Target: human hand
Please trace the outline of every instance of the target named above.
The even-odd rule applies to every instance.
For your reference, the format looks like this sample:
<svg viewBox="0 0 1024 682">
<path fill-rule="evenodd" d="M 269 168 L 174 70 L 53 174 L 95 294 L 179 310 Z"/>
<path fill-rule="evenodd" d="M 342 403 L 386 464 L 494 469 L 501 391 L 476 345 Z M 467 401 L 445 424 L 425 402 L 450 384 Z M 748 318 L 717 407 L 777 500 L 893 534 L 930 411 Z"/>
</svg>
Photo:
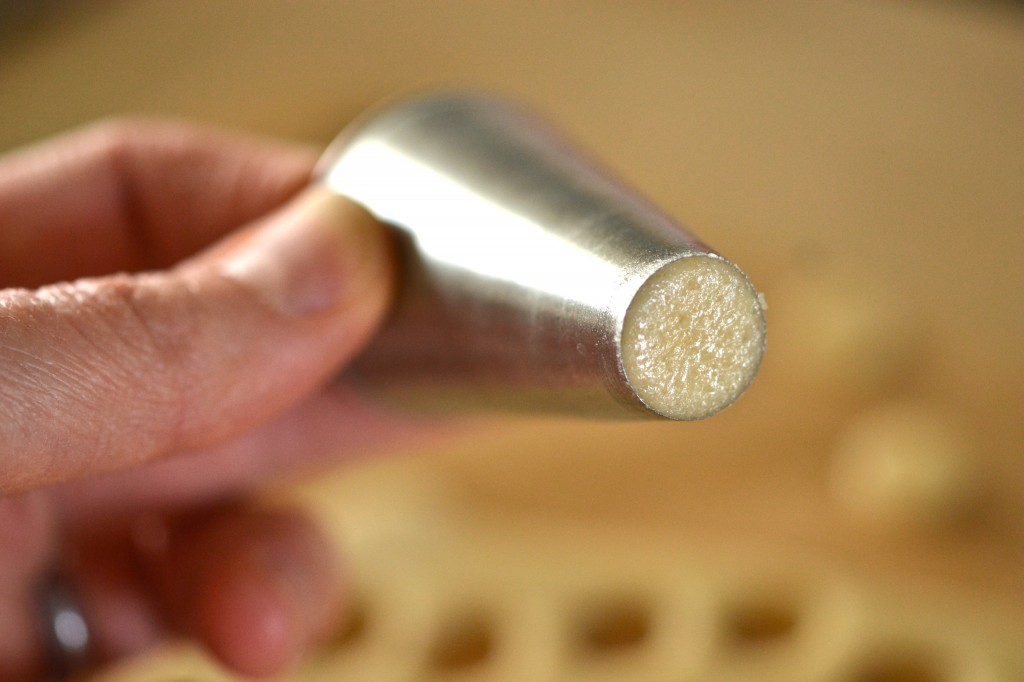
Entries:
<svg viewBox="0 0 1024 682">
<path fill-rule="evenodd" d="M 42 653 L 34 622 L 33 587 L 47 567 L 63 555 L 85 605 L 96 649 L 103 659 L 132 653 L 175 631 L 198 636 L 226 663 L 247 674 L 271 674 L 288 665 L 338 618 L 344 600 L 338 560 L 311 522 L 296 513 L 247 511 L 230 506 L 230 497 L 269 475 L 337 455 L 340 446 L 357 453 L 384 436 L 393 438 L 409 427 L 376 412 L 328 380 L 367 342 L 385 312 L 392 289 L 391 261 L 385 232 L 364 210 L 323 190 L 307 189 L 315 152 L 165 122 L 100 125 L 0 160 L 0 494 L 0 666 L 5 679 L 32 679 L 42 674 Z"/>
</svg>

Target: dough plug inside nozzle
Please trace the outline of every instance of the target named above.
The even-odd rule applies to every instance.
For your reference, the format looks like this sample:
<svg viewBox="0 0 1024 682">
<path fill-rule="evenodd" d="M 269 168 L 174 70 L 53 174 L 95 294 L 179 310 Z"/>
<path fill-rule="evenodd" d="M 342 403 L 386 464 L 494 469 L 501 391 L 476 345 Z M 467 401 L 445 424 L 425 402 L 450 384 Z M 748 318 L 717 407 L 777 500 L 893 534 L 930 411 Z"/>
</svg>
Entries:
<svg viewBox="0 0 1024 682">
<path fill-rule="evenodd" d="M 599 416 L 644 416 L 686 420 L 705 418 L 730 405 L 754 379 L 765 345 L 765 321 L 758 294 L 740 270 L 705 246 L 645 200 L 598 169 L 537 118 L 509 101 L 473 94 L 447 93 L 414 99 L 373 113 L 346 130 L 327 150 L 318 168 L 321 181 L 395 228 L 401 259 L 401 287 L 390 319 L 347 377 L 402 403 L 437 411 L 495 408 Z"/>
</svg>

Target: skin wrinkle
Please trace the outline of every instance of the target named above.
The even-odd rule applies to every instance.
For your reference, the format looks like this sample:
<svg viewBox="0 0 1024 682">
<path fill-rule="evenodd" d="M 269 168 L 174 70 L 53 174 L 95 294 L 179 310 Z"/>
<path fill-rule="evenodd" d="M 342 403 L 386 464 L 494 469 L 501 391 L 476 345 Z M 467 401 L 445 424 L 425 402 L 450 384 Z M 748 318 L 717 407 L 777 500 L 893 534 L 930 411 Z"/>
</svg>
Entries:
<svg viewBox="0 0 1024 682">
<path fill-rule="evenodd" d="M 100 155 L 111 178 L 123 233 L 128 237 L 136 256 L 138 269 L 168 266 L 168 254 L 173 258 L 183 257 L 184 253 L 172 253 L 169 247 L 177 238 L 168 243 L 166 236 L 169 231 L 162 214 L 153 209 L 175 199 L 184 207 L 192 204 L 204 185 L 222 186 L 222 203 L 227 206 L 243 205 L 237 198 L 252 195 L 252 173 L 244 173 L 244 165 L 228 168 L 210 163 L 194 140 L 168 135 L 164 124 L 158 122 L 117 120 L 98 124 L 95 132 Z M 152 164 L 146 161 L 160 147 L 166 167 L 159 176 L 152 175 Z M 165 135 L 154 137 L 154 132 L 162 129 Z M 165 172 L 180 166 L 183 172 Z"/>
<path fill-rule="evenodd" d="M 4 380 L 0 385 L 0 407 L 5 412 L 3 424 L 8 435 L 0 453 L 9 460 L 19 457 L 22 461 L 31 454 L 27 448 L 16 448 L 14 444 L 32 441 L 33 435 L 24 425 L 32 424 L 31 411 L 38 410 L 51 414 L 56 421 L 64 414 L 53 414 L 52 406 L 45 402 L 47 395 L 54 392 L 41 390 L 50 386 L 53 379 L 57 378 L 58 395 L 74 396 L 73 383 L 53 370 L 61 364 L 43 355 L 25 350 L 10 343 L 11 332 L 5 330 L 3 348 L 1 352 L 5 355 L 16 354 L 23 357 L 31 358 L 31 362 L 3 363 L 9 367 L 17 367 L 18 371 L 3 373 Z M 15 318 L 11 308 L 31 306 L 36 303 L 31 291 L 23 290 L 9 290 L 0 294 L 0 300 L 7 315 L 8 330 L 12 329 Z M 9 477 L 5 477 L 4 488 L 11 482 Z M 36 316 L 27 315 L 31 321 Z M 52 466 L 54 462 L 48 462 L 46 466 Z"/>
<path fill-rule="evenodd" d="M 150 267 L 157 261 L 155 256 L 156 248 L 137 183 L 137 174 L 132 172 L 129 166 L 129 156 L 137 130 L 124 123 L 108 123 L 106 128 L 101 129 L 100 138 L 100 152 L 104 161 L 103 168 L 110 176 L 113 189 L 110 193 L 114 200 L 124 233 L 127 237 L 139 268 Z"/>
<path fill-rule="evenodd" d="M 53 252 L 62 252 L 54 258 L 65 263 L 65 274 L 49 273 L 36 280 L 38 270 L 46 273 L 46 266 L 29 265 L 18 259 L 6 265 L 12 269 L 2 273 L 1 285 L 38 286 L 62 279 L 106 272 L 113 259 L 124 260 L 129 257 L 122 248 L 122 239 L 106 240 L 103 248 L 86 250 L 67 247 L 94 239 L 109 223 L 94 221 L 91 217 L 115 212 L 112 199 L 116 194 L 115 179 L 112 173 L 106 171 L 91 135 L 85 134 L 74 144 L 54 144 L 29 148 L 0 162 L 0 223 L 5 220 L 18 221 L 3 237 L 3 246 L 11 254 L 39 253 L 38 262 L 45 263 Z M 62 180 L 72 186 L 85 183 L 90 185 L 88 192 L 69 196 L 67 201 L 44 188 Z M 76 223 L 75 234 L 63 234 L 58 230 L 51 231 L 49 226 L 62 224 L 66 221 Z M 65 212 L 60 206 L 74 206 L 74 212 Z M 32 209 L 33 203 L 39 204 L 39 209 Z M 36 194 L 34 201 L 25 198 Z M 96 262 L 93 267 L 84 264 Z"/>
<path fill-rule="evenodd" d="M 166 266 L 165 249 L 159 238 L 159 217 L 146 207 L 160 204 L 151 198 L 158 193 L 165 198 L 176 186 L 164 177 L 156 187 L 148 187 L 148 164 L 139 162 L 139 156 L 144 160 L 158 146 L 163 147 L 164 163 L 170 166 L 177 164 L 189 166 L 189 154 L 201 160 L 186 140 L 177 140 L 166 135 L 157 137 L 153 134 L 164 126 L 156 122 L 114 120 L 95 124 L 90 132 L 92 148 L 88 153 L 98 158 L 98 170 L 109 178 L 109 193 L 115 206 L 115 220 L 128 243 L 134 262 L 131 271 Z M 183 178 L 178 185 L 186 181 L 194 185 L 199 176 L 207 182 L 212 182 L 197 162 L 192 164 L 196 166 L 193 173 L 167 173 L 168 178 Z M 187 205 L 189 197 L 198 193 L 187 189 L 177 191 Z"/>
<path fill-rule="evenodd" d="M 234 163 L 225 163 L 223 158 L 209 156 L 207 147 L 199 143 L 195 135 L 184 135 L 180 129 L 165 122 L 144 120 L 126 121 L 121 120 L 97 124 L 95 129 L 100 152 L 112 161 L 109 166 L 119 197 L 123 219 L 121 230 L 137 244 L 140 268 L 165 267 L 203 247 L 206 243 L 189 243 L 181 238 L 191 232 L 167 223 L 168 211 L 158 210 L 170 203 L 175 204 L 175 221 L 203 218 L 204 222 L 234 226 L 257 217 L 296 194 L 308 181 L 317 151 L 310 148 L 308 163 L 286 181 L 277 174 L 271 174 L 263 156 L 238 158 Z M 205 187 L 219 187 L 216 205 L 197 205 L 197 200 L 207 201 Z M 183 212 L 181 207 L 198 206 L 195 216 Z M 240 214 L 233 220 L 221 215 L 229 206 L 231 214 Z M 164 160 L 157 170 L 152 163 L 154 155 Z M 200 137 L 212 136 L 211 131 L 200 131 Z M 267 203 L 272 196 L 278 200 Z"/>
<path fill-rule="evenodd" d="M 61 343 L 47 348 L 47 352 L 59 356 L 55 358 L 49 358 L 42 354 L 8 344 L 3 350 L 10 353 L 15 353 L 28 358 L 32 361 L 20 363 L 22 368 L 35 369 L 39 370 L 40 374 L 47 376 L 70 387 L 77 384 L 56 370 L 74 371 L 79 368 L 75 353 L 69 352 Z M 26 306 L 37 306 L 42 299 L 48 298 L 52 301 L 60 300 L 60 296 L 53 293 L 54 286 L 35 292 L 31 292 L 27 290 L 13 290 L 24 299 Z M 109 350 L 106 346 L 92 343 L 99 352 L 104 353 Z M 79 336 L 88 340 L 88 336 L 78 329 Z M 86 372 L 72 374 L 80 374 L 87 376 Z M 74 321 L 72 317 L 69 321 L 72 325 Z"/>
<path fill-rule="evenodd" d="M 139 290 L 130 292 L 125 298 L 129 310 L 145 332 L 150 346 L 155 349 L 163 368 L 159 373 L 162 387 L 169 392 L 174 417 L 169 421 L 164 438 L 166 452 L 177 450 L 184 429 L 189 408 L 189 387 L 193 382 L 192 372 L 186 371 L 192 364 L 180 362 L 180 358 L 193 356 L 196 336 L 199 300 L 192 286 L 180 287 L 178 291 L 187 295 L 188 304 L 182 307 L 174 317 L 176 324 L 173 330 L 169 330 L 165 320 L 158 330 L 154 317 L 147 311 L 138 293 L 145 289 L 141 286 Z M 151 293 L 160 291 L 159 283 L 164 278 L 155 275 L 144 277 L 140 285 L 151 285 L 146 290 Z"/>
<path fill-rule="evenodd" d="M 174 317 L 175 321 L 187 320 L 188 324 L 158 330 L 152 316 L 141 299 L 147 293 L 158 295 L 164 275 L 153 274 L 134 279 L 125 274 L 106 278 L 88 299 L 75 302 L 78 307 L 95 311 L 87 322 L 76 326 L 82 338 L 93 345 L 100 357 L 106 356 L 107 361 L 91 368 L 93 372 L 106 370 L 104 384 L 115 394 L 121 385 L 145 386 L 148 392 L 145 396 L 134 396 L 137 402 L 141 399 L 147 406 L 143 413 L 161 412 L 176 415 L 171 419 L 156 422 L 165 425 L 160 434 L 153 433 L 154 422 L 139 425 L 138 432 L 150 434 L 151 452 L 138 452 L 140 459 L 149 459 L 152 455 L 172 450 L 178 442 L 183 415 L 186 411 L 188 381 L 182 379 L 192 374 L 181 370 L 189 365 L 181 360 L 191 356 L 194 344 L 188 331 L 195 327 L 193 306 L 184 306 Z M 131 367 L 121 367 L 120 358 L 131 358 L 136 360 Z M 101 335 L 90 332 L 90 325 L 102 329 Z M 116 338 L 119 343 L 107 344 L 109 337 Z M 72 314 L 68 321 L 74 325 L 77 319 Z M 139 376 L 148 377 L 141 382 Z"/>
<path fill-rule="evenodd" d="M 43 345 L 46 355 L 33 354 L 5 342 L 4 355 L 32 356 L 32 363 L 4 363 L 18 368 L 16 373 L 5 373 L 4 410 L 12 419 L 4 424 L 9 435 L 1 453 L 9 465 L 12 459 L 32 458 L 25 474 L 31 478 L 58 466 L 80 470 L 113 454 L 112 445 L 120 440 L 108 418 L 108 410 L 122 400 L 121 385 L 146 386 L 148 393 L 132 396 L 131 412 L 138 415 L 167 410 L 167 404 L 179 415 L 185 386 L 164 376 L 176 376 L 160 356 L 159 345 L 144 321 L 146 315 L 130 302 L 135 296 L 126 278 L 112 280 L 112 285 L 91 286 L 91 281 L 53 285 L 35 291 L 9 290 L 0 294 L 6 300 L 8 313 L 18 307 L 32 324 L 32 332 L 53 340 Z M 138 423 L 137 457 L 142 459 L 167 450 L 177 439 L 175 420 L 168 420 L 172 429 L 155 432 L 154 427 L 163 423 Z M 17 429 L 18 424 L 38 421 L 37 414 L 29 418 L 30 410 L 40 410 L 50 418 L 52 427 L 40 434 Z M 4 489 L 17 484 L 17 477 L 6 475 L 0 484 Z M 123 358 L 144 358 L 128 366 L 122 365 Z"/>
</svg>

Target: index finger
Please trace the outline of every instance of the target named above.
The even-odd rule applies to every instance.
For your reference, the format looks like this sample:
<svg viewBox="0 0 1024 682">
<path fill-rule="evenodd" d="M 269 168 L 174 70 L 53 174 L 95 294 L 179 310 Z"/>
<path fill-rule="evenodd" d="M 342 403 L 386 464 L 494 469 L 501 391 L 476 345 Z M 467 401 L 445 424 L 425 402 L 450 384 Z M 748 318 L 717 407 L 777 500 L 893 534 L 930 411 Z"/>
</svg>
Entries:
<svg viewBox="0 0 1024 682">
<path fill-rule="evenodd" d="M 317 154 L 312 148 L 260 140 L 181 123 L 153 121 L 120 121 L 98 124 L 20 151 L 0 161 L 0 287 L 30 287 L 88 276 L 165 267 L 197 251 L 237 227 L 281 205 L 308 183 Z"/>
</svg>

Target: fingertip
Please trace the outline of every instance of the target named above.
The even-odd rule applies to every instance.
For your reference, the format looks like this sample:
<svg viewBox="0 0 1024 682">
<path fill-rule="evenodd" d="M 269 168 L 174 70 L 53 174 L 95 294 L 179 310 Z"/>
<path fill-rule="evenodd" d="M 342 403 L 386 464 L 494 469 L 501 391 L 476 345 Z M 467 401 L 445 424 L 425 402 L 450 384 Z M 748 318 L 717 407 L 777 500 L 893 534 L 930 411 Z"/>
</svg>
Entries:
<svg viewBox="0 0 1024 682">
<path fill-rule="evenodd" d="M 192 550 L 204 555 L 195 584 L 195 621 L 201 641 L 226 665 L 246 675 L 261 677 L 283 673 L 292 668 L 337 624 L 342 612 L 344 591 L 337 559 L 324 535 L 309 518 L 295 512 L 279 511 L 244 511 L 219 520 L 209 527 Z"/>
<path fill-rule="evenodd" d="M 202 267 L 210 267 L 221 275 L 241 284 L 271 309 L 287 318 L 311 317 L 319 313 L 370 318 L 362 322 L 372 327 L 374 318 L 380 317 L 391 290 L 393 277 L 390 239 L 387 229 L 360 206 L 321 187 L 313 185 L 284 207 L 250 229 L 217 246 L 195 261 Z"/>
<path fill-rule="evenodd" d="M 226 665 L 243 674 L 254 677 L 266 677 L 282 673 L 297 663 L 305 649 L 307 636 L 300 606 L 288 592 L 287 587 L 259 567 L 236 560 L 213 570 L 202 587 L 198 599 L 197 612 L 200 635 L 211 652 Z"/>
</svg>

